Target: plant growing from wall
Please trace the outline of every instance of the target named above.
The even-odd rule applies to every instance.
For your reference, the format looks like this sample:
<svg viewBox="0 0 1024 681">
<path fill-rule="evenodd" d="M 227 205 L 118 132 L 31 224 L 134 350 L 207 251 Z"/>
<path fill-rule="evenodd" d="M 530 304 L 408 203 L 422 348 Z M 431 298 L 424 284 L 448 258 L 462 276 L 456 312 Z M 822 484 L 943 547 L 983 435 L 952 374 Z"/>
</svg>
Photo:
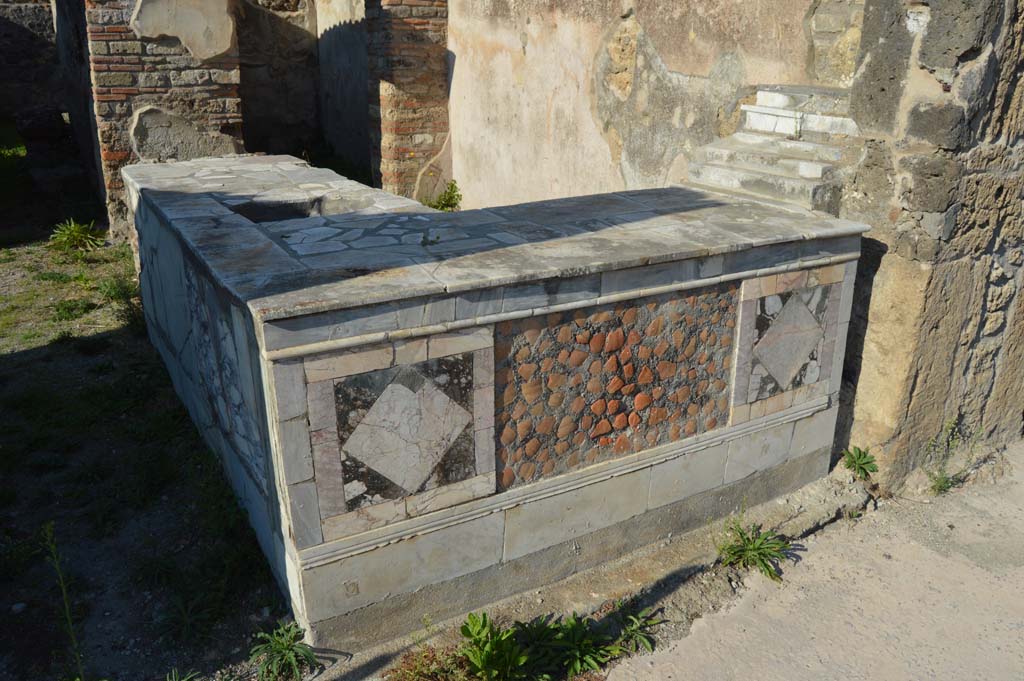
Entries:
<svg viewBox="0 0 1024 681">
<path fill-rule="evenodd" d="M 853 446 L 843 452 L 843 458 L 844 466 L 853 473 L 859 479 L 863 481 L 867 481 L 872 473 L 876 473 L 878 470 L 876 459 L 866 450 Z"/>
<path fill-rule="evenodd" d="M 432 200 L 425 203 L 428 207 L 445 212 L 454 212 L 460 210 L 461 202 L 463 197 L 455 179 L 448 181 L 445 189 L 436 197 Z"/>
<path fill-rule="evenodd" d="M 976 445 L 976 434 L 968 427 L 960 423 L 958 419 L 952 419 L 945 424 L 939 434 L 928 443 L 928 459 L 933 463 L 924 470 L 929 479 L 929 490 L 936 496 L 942 495 L 963 484 L 974 460 L 974 449 Z M 957 472 L 949 472 L 949 465 L 952 457 L 965 449 L 966 465 Z"/>
<path fill-rule="evenodd" d="M 303 641 L 304 631 L 295 622 L 282 622 L 271 632 L 259 632 L 256 637 L 259 643 L 251 648 L 249 661 L 256 665 L 259 681 L 301 681 L 303 668 L 311 669 L 317 667 L 317 659 L 311 647 Z"/>
<path fill-rule="evenodd" d="M 756 568 L 763 574 L 774 581 L 781 581 L 779 564 L 789 556 L 792 549 L 790 543 L 778 534 L 762 530 L 761 525 L 753 524 L 745 528 L 739 519 L 734 518 L 726 525 L 726 536 L 718 547 L 718 554 L 724 566 L 736 565 L 745 568 Z"/>
<path fill-rule="evenodd" d="M 104 241 L 102 230 L 96 227 L 94 222 L 84 223 L 69 218 L 56 225 L 49 239 L 50 245 L 58 250 L 67 252 L 71 251 L 82 252 L 95 250 L 103 245 Z"/>
</svg>

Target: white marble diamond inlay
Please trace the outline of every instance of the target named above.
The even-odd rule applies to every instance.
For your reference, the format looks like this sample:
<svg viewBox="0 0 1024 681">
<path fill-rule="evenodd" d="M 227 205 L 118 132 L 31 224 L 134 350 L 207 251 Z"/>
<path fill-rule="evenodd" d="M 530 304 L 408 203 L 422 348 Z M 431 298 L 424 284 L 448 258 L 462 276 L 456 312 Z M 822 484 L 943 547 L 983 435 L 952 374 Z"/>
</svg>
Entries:
<svg viewBox="0 0 1024 681">
<path fill-rule="evenodd" d="M 764 336 L 753 349 L 754 354 L 783 389 L 787 389 L 807 362 L 812 352 L 822 340 L 824 332 L 807 307 L 798 296 L 791 296 Z"/>
<path fill-rule="evenodd" d="M 433 470 L 458 436 L 472 419 L 472 415 L 440 390 L 427 379 L 420 389 L 415 392 L 397 382 L 389 385 L 370 409 L 343 446 L 345 453 L 370 467 L 410 493 L 416 491 L 428 478 Z"/>
</svg>

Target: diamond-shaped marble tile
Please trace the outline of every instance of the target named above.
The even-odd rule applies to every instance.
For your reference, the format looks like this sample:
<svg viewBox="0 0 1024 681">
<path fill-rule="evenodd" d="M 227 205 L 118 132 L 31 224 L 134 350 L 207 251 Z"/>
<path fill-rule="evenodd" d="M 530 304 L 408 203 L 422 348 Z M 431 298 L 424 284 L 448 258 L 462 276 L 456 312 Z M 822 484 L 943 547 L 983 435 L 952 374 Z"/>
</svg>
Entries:
<svg viewBox="0 0 1024 681">
<path fill-rule="evenodd" d="M 754 347 L 753 354 L 784 389 L 790 386 L 802 367 L 807 363 L 811 354 L 823 339 L 824 332 L 822 328 L 799 296 L 792 296 L 758 343 Z"/>
<path fill-rule="evenodd" d="M 357 459 L 408 492 L 416 491 L 427 479 L 458 436 L 472 419 L 472 415 L 428 380 L 424 380 L 423 384 L 415 391 L 397 382 L 388 385 L 343 446 L 346 455 Z"/>
</svg>

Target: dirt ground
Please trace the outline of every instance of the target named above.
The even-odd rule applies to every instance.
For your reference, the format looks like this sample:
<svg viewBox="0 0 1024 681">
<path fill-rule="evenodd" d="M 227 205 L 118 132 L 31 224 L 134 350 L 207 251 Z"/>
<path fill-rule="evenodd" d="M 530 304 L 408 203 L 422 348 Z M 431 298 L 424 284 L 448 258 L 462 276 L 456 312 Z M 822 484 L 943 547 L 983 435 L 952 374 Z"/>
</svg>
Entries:
<svg viewBox="0 0 1024 681">
<path fill-rule="evenodd" d="M 71 216 L 85 222 L 97 210 L 37 193 L 26 179 L 26 155 L 8 127 L 0 120 L 0 246 L 0 287 L 0 681 L 66 681 L 78 676 L 74 650 L 61 623 L 63 600 L 41 542 L 43 527 L 53 523 L 86 681 L 162 681 L 172 669 L 201 671 L 209 679 L 251 679 L 251 669 L 246 660 L 254 633 L 271 627 L 287 611 L 252 534 L 212 454 L 204 446 L 173 391 L 161 361 L 139 327 L 130 254 L 125 247 L 107 246 L 88 253 L 63 253 L 47 247 L 46 238 L 55 223 Z"/>
<path fill-rule="evenodd" d="M 800 563 L 788 569 L 781 586 L 754 574 L 745 580 L 747 586 L 728 608 L 695 621 L 688 636 L 649 656 L 627 660 L 613 670 L 607 681 L 764 680 L 866 679 L 896 681 L 913 679 L 1011 681 L 1024 678 L 1024 446 L 1019 444 L 1006 454 L 1012 470 L 995 484 L 979 482 L 935 499 L 897 499 L 854 522 L 840 522 L 805 540 L 806 550 Z"/>
</svg>

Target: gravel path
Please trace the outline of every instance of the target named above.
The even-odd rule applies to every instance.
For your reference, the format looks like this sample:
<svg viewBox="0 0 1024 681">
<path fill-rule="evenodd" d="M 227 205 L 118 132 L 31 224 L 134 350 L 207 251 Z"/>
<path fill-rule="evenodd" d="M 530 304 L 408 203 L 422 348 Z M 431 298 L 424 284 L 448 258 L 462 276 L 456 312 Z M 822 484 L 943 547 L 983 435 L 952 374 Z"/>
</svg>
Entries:
<svg viewBox="0 0 1024 681">
<path fill-rule="evenodd" d="M 1007 453 L 1012 469 L 996 483 L 980 483 L 927 502 L 900 500 L 855 522 L 839 522 L 807 542 L 800 564 L 787 566 L 784 582 L 779 586 L 755 574 L 746 580 L 749 586 L 731 608 L 695 621 L 690 635 L 649 656 L 629 659 L 611 671 L 608 681 L 751 680 L 874 680 L 933 679 L 1002 681 L 1024 679 L 1024 446 L 1022 442 Z"/>
</svg>

